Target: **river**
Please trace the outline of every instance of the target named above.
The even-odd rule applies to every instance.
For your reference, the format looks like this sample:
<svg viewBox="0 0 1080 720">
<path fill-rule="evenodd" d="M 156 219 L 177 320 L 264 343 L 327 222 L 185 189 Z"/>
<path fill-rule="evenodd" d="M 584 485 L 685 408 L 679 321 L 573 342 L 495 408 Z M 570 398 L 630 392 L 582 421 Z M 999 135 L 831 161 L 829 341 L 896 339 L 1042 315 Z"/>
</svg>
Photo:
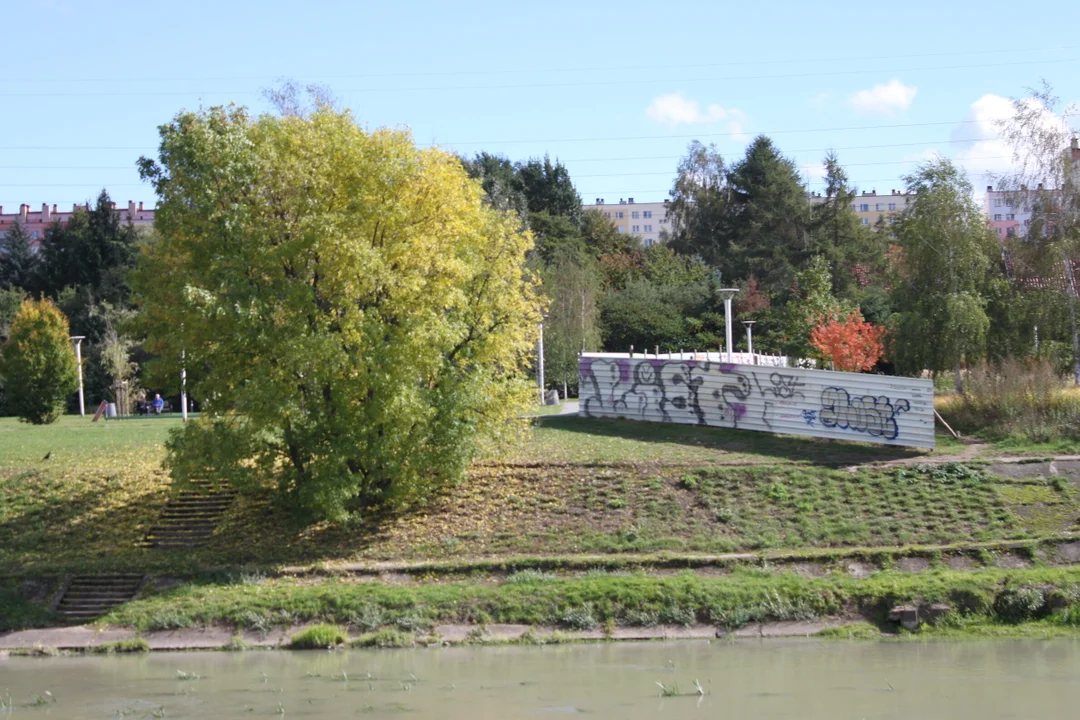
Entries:
<svg viewBox="0 0 1080 720">
<path fill-rule="evenodd" d="M 919 718 L 1074 718 L 1080 706 L 1080 641 L 984 641 L 948 643 L 885 642 L 879 643 L 768 640 L 748 642 L 635 643 L 533 647 L 459 647 L 435 649 L 321 652 L 274 651 L 167 653 L 140 656 L 0 657 L 1 717 L 106 718 L 396 717 L 402 714 L 441 720 L 531 718 L 585 714 L 600 718 L 829 718 Z M 658 682 L 679 690 L 681 696 L 661 697 Z M 694 695 L 696 678 L 706 694 Z"/>
</svg>

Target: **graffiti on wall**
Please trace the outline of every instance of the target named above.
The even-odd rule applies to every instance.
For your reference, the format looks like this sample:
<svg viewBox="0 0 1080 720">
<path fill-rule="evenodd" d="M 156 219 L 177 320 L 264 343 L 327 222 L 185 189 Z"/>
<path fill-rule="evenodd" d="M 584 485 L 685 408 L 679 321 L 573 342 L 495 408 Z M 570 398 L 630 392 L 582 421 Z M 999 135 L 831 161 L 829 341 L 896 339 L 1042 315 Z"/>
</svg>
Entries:
<svg viewBox="0 0 1080 720">
<path fill-rule="evenodd" d="M 703 360 L 606 357 L 583 355 L 580 360 L 581 414 L 588 417 L 614 417 L 854 439 L 927 447 L 933 447 L 932 388 L 928 381 L 849 373 L 742 365 Z"/>
</svg>

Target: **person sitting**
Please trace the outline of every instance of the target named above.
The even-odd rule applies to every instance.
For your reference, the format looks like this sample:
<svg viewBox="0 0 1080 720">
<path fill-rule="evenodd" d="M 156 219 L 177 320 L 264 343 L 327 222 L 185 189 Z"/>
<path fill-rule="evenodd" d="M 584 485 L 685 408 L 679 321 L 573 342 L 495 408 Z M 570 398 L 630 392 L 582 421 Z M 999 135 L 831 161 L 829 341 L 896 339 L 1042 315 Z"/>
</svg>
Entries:
<svg viewBox="0 0 1080 720">
<path fill-rule="evenodd" d="M 160 395 L 161 394 L 155 394 L 154 400 L 152 402 L 152 406 L 154 413 L 160 415 L 164 407 L 164 402 Z"/>
</svg>

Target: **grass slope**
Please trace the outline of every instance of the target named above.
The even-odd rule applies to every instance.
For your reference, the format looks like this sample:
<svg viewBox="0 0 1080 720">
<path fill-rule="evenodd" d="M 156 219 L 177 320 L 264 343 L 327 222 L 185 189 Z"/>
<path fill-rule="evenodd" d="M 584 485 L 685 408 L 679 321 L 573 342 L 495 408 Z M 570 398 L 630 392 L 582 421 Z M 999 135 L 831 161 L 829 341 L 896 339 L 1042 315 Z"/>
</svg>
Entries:
<svg viewBox="0 0 1080 720">
<path fill-rule="evenodd" d="M 1030 538 L 1073 529 L 1080 511 L 1074 486 L 1061 477 L 1053 486 L 1041 480 L 1001 477 L 963 467 L 849 471 L 838 467 L 873 460 L 918 457 L 912 450 L 708 428 L 562 417 L 537 419 L 525 443 L 500 457 L 477 462 L 462 485 L 410 512 L 337 524 L 295 525 L 286 509 L 274 504 L 270 490 L 239 499 L 208 546 L 194 550 L 153 550 L 137 547 L 173 490 L 161 465 L 165 435 L 177 420 L 156 418 L 105 424 L 69 417 L 52 426 L 34 427 L 0 419 L 0 573 L 26 575 L 130 569 L 184 574 L 209 566 L 380 560 L 450 559 L 483 556 L 670 551 L 721 552 L 769 549 L 887 546 Z"/>
</svg>

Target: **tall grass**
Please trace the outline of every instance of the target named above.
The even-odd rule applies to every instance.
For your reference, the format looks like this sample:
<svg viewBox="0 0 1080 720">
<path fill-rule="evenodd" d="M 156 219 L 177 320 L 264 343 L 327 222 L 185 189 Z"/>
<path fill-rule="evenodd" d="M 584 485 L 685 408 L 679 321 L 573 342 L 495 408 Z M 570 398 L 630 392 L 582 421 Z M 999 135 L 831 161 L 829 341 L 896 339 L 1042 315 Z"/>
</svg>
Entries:
<svg viewBox="0 0 1080 720">
<path fill-rule="evenodd" d="M 943 399 L 938 403 L 939 410 L 954 427 L 963 432 L 979 434 L 989 439 L 1015 438 L 1031 442 L 1049 442 L 1066 439 L 1080 440 L 1080 390 L 1056 372 L 1048 360 L 1007 358 L 999 362 L 991 363 L 983 362 L 968 369 L 962 392 Z"/>
</svg>

